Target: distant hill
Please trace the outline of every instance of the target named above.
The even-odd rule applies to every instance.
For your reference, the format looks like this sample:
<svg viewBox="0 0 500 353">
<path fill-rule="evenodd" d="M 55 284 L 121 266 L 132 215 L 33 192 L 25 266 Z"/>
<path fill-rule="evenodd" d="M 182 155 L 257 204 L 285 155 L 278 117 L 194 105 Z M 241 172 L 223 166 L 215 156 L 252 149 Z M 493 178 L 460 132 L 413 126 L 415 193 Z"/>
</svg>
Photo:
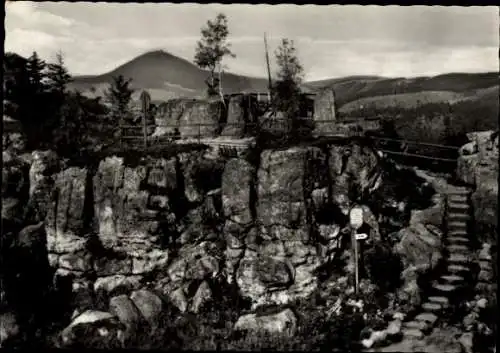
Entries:
<svg viewBox="0 0 500 353">
<path fill-rule="evenodd" d="M 493 103 L 498 100 L 499 73 L 495 72 L 487 73 L 452 73 L 429 77 L 403 78 L 389 78 L 377 76 L 351 76 L 303 83 L 303 90 L 313 92 L 328 87 L 333 88 L 336 94 L 337 106 L 341 112 L 358 108 L 362 105 L 371 104 L 383 107 L 393 105 L 411 107 L 419 103 L 455 102 L 463 99 L 472 100 L 487 100 Z M 132 78 L 132 87 L 137 90 L 133 98 L 137 98 L 141 90 L 146 89 L 151 95 L 153 101 L 164 100 L 177 97 L 202 97 L 206 89 L 205 80 L 208 76 L 207 72 L 198 68 L 193 63 L 164 51 L 151 51 L 135 58 L 110 72 L 95 76 L 76 76 L 70 87 L 90 96 L 101 95 L 108 86 L 113 76 L 120 74 L 127 78 Z M 267 92 L 267 79 L 226 73 L 223 77 L 224 93 L 232 93 L 249 91 Z"/>
<path fill-rule="evenodd" d="M 198 97 L 203 95 L 206 88 L 205 81 L 209 74 L 188 61 L 163 51 L 153 51 L 144 54 L 120 66 L 111 72 L 96 76 L 76 76 L 70 87 L 89 94 L 91 87 L 95 89 L 95 95 L 100 95 L 109 85 L 113 76 L 122 75 L 127 78 L 132 78 L 132 87 L 138 90 L 146 89 L 151 94 L 152 100 L 165 100 L 177 97 Z M 258 91 L 263 92 L 267 91 L 267 80 L 263 78 L 258 78 L 226 73 L 223 77 L 224 93 L 232 93 L 244 91 Z"/>
<path fill-rule="evenodd" d="M 358 109 L 361 107 L 373 107 L 376 109 L 381 109 L 389 107 L 399 107 L 405 109 L 410 109 L 414 108 L 418 105 L 433 103 L 449 102 L 451 104 L 466 100 L 472 101 L 477 100 L 486 103 L 498 104 L 499 85 L 489 88 L 467 91 L 462 93 L 449 91 L 424 91 L 412 93 L 405 93 L 390 95 L 385 95 L 362 98 L 347 103 L 342 105 L 339 110 L 342 113 Z"/>
<path fill-rule="evenodd" d="M 305 85 L 317 89 L 332 87 L 336 93 L 337 105 L 342 110 L 349 110 L 362 105 L 371 104 L 385 106 L 389 104 L 402 104 L 410 107 L 416 105 L 418 100 L 422 103 L 429 102 L 449 101 L 451 102 L 463 99 L 482 99 L 485 93 L 498 96 L 499 74 L 495 72 L 488 73 L 455 73 L 440 75 L 432 77 L 402 78 L 385 78 L 373 76 L 362 77 L 364 76 L 310 82 Z"/>
</svg>

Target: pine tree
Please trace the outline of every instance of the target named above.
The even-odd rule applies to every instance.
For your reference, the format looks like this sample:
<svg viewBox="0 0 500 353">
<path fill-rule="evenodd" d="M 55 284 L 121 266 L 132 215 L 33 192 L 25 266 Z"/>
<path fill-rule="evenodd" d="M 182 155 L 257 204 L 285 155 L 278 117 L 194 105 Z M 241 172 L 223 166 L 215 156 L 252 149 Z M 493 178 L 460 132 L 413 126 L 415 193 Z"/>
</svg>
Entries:
<svg viewBox="0 0 500 353">
<path fill-rule="evenodd" d="M 58 94 L 63 95 L 66 91 L 67 84 L 72 80 L 64 64 L 63 54 L 60 52 L 56 54 L 56 62 L 48 64 L 47 71 L 47 83 L 51 91 Z"/>
<path fill-rule="evenodd" d="M 27 64 L 27 68 L 28 74 L 30 78 L 30 83 L 32 94 L 39 94 L 44 92 L 46 87 L 45 85 L 46 73 L 45 74 L 46 65 L 45 61 L 41 60 L 35 50 L 29 58 Z"/>
<path fill-rule="evenodd" d="M 134 90 L 130 87 L 131 79 L 126 80 L 122 75 L 113 78 L 113 80 L 108 89 L 105 93 L 105 97 L 106 101 L 110 104 L 111 108 L 111 114 L 114 119 L 118 119 L 120 122 L 124 119 L 128 118 L 131 112 L 130 105 L 132 94 Z"/>
<path fill-rule="evenodd" d="M 282 39 L 281 44 L 275 52 L 276 61 L 278 67 L 278 71 L 272 87 L 272 105 L 275 111 L 283 112 L 287 120 L 291 123 L 287 132 L 292 139 L 299 126 L 299 122 L 301 95 L 300 85 L 303 79 L 303 68 L 299 61 L 293 40 Z"/>
</svg>

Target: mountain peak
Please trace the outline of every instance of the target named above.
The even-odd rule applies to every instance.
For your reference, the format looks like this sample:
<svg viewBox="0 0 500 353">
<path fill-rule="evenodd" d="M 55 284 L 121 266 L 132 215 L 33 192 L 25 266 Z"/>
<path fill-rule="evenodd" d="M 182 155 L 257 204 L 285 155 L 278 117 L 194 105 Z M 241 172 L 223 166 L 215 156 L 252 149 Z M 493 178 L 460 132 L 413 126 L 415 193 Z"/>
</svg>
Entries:
<svg viewBox="0 0 500 353">
<path fill-rule="evenodd" d="M 139 56 L 139 57 L 152 56 L 163 56 L 174 57 L 174 55 L 162 49 L 155 49 L 157 50 L 152 50 L 145 53 Z"/>
</svg>

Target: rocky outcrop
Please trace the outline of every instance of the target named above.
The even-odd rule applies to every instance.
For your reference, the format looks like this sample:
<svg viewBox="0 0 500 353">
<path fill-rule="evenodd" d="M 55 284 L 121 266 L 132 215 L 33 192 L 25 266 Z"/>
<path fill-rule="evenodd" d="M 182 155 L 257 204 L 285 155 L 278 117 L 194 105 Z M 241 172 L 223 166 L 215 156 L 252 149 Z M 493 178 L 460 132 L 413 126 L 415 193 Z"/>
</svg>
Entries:
<svg viewBox="0 0 500 353">
<path fill-rule="evenodd" d="M 4 151 L 3 156 L 2 181 L 2 225 L 0 253 L 0 309 L 1 319 L 5 321 L 5 326 L 1 327 L 1 341 L 9 340 L 21 332 L 26 340 L 32 338 L 37 325 L 48 316 L 46 311 L 47 300 L 46 294 L 50 283 L 49 265 L 47 258 L 46 236 L 43 222 L 38 222 L 34 206 L 29 200 L 29 165 L 26 160 Z"/>
<path fill-rule="evenodd" d="M 255 97 L 251 95 L 242 95 L 233 96 L 229 100 L 228 105 L 227 120 L 220 136 L 224 136 L 236 138 L 242 138 L 253 129 L 255 131 L 257 121 L 257 111 L 256 109 L 257 101 Z"/>
<path fill-rule="evenodd" d="M 205 159 L 202 152 L 192 151 L 168 159 L 162 158 L 141 159 L 132 163 L 121 157 L 109 157 L 101 160 L 94 173 L 84 168 L 70 167 L 56 175 L 53 197 L 46 220 L 47 237 L 50 263 L 57 269 L 56 277 L 71 277 L 73 296 L 81 299 L 73 302 L 73 307 L 78 313 L 84 310 L 94 308 L 114 295 L 127 294 L 144 286 L 147 278 L 154 277 L 154 284 L 160 293 L 175 301 L 179 298 L 179 287 L 188 302 L 196 293 L 196 287 L 191 283 L 219 274 L 223 266 L 219 262 L 220 254 L 216 242 L 221 239 L 215 224 L 209 225 L 221 214 L 221 201 L 212 187 L 220 186 L 219 160 Z M 198 308 L 203 301 L 198 297 Z M 200 290 L 199 297 L 204 293 Z"/>
<path fill-rule="evenodd" d="M 378 188 L 382 182 L 382 176 L 380 162 L 380 158 L 375 151 L 367 146 L 359 144 L 353 144 L 345 146 L 332 146 L 328 156 L 329 175 L 332 185 L 332 195 L 334 203 L 338 205 L 343 213 L 347 215 L 350 206 L 349 200 L 355 201 L 367 196 Z"/>
<path fill-rule="evenodd" d="M 232 159 L 226 163 L 222 179 L 222 184 L 221 193 L 222 197 L 223 213 L 225 218 L 224 233 L 226 240 L 226 261 L 225 265 L 228 281 L 232 283 L 241 258 L 243 257 L 246 245 L 245 240 L 247 236 L 250 237 L 250 233 L 255 233 L 256 229 L 254 225 L 255 217 L 254 210 L 255 196 L 256 174 L 255 167 L 248 162 L 242 159 Z"/>
<path fill-rule="evenodd" d="M 85 230 L 85 202 L 87 183 L 89 173 L 87 169 L 83 168 L 72 167 L 62 171 L 55 176 L 55 182 L 52 190 L 54 196 L 47 208 L 46 221 L 47 240 L 48 252 L 60 255 L 60 254 L 75 253 L 86 249 L 88 239 Z"/>
<path fill-rule="evenodd" d="M 431 269 L 435 267 L 441 258 L 441 241 L 442 233 L 438 228 L 418 223 L 403 229 L 399 232 L 400 241 L 394 248 L 395 252 L 401 255 L 404 263 L 405 267 L 413 265 L 419 268 Z"/>
<path fill-rule="evenodd" d="M 207 158 L 206 151 L 190 151 L 167 157 L 131 158 L 112 156 L 85 167 L 62 167 L 56 163 L 52 173 L 40 167 L 35 175 L 46 177 L 46 186 L 52 180 L 51 192 L 44 194 L 47 206 L 45 228 L 49 260 L 56 271 L 56 282 L 66 278 L 70 280 L 69 292 L 72 296 L 71 311 L 77 317 L 88 311 L 109 311 L 112 317 L 94 321 L 109 323 L 119 342 L 132 340 L 141 320 L 148 324 L 153 332 L 166 305 L 171 305 L 181 312 L 201 313 L 204 305 L 220 294 L 214 284 L 214 279 L 231 281 L 242 296 L 251 300 L 252 308 L 290 303 L 309 296 L 319 287 L 318 271 L 337 257 L 344 256 L 350 233 L 347 214 L 355 203 L 363 208 L 366 227 L 371 239 L 365 243 L 368 247 L 383 240 L 377 213 L 371 204 L 364 203 L 384 182 L 379 158 L 374 150 L 359 141 L 328 147 L 301 146 L 278 150 L 263 150 L 257 158 L 238 157 L 228 160 Z M 401 243 L 401 253 L 412 264 L 418 263 L 428 252 L 427 244 L 433 235 L 414 225 Z M 78 342 L 79 333 L 72 328 L 67 330 L 68 342 Z M 92 322 L 89 335 L 98 338 L 100 327 Z M 279 324 L 275 330 L 282 332 L 285 326 Z M 271 327 L 279 317 L 268 320 Z M 296 326 L 287 314 L 286 321 Z M 262 316 L 257 315 L 251 320 L 258 321 Z M 115 325 L 115 318 L 125 326 Z M 41 179 L 33 178 L 34 185 Z"/>
<path fill-rule="evenodd" d="M 219 124 L 222 120 L 222 114 L 224 114 L 224 107 L 220 100 L 215 100 L 211 101 L 180 98 L 178 99 L 173 99 L 159 105 L 157 111 L 155 119 L 157 127 L 154 136 L 169 135 L 178 135 L 182 138 L 197 138 L 199 134 L 203 137 L 214 137 L 220 133 L 220 129 Z"/>
<path fill-rule="evenodd" d="M 498 203 L 498 160 L 499 156 L 498 141 L 498 131 L 471 132 L 467 136 L 471 142 L 465 145 L 461 148 L 457 166 L 456 175 L 457 179 L 466 184 L 472 185 L 475 189 L 471 197 L 477 233 L 489 233 L 494 232 L 497 227 Z M 496 239 L 495 234 L 490 234 L 490 239 Z"/>
<path fill-rule="evenodd" d="M 147 261 L 152 259 L 146 254 L 153 250 L 162 250 L 161 244 L 162 228 L 168 225 L 169 219 L 173 217 L 169 208 L 169 193 L 176 189 L 177 177 L 175 159 L 167 160 L 162 159 L 148 163 L 142 163 L 135 168 L 126 166 L 121 158 L 112 157 L 102 161 L 94 178 L 94 201 L 96 222 L 98 226 L 98 237 L 104 248 L 119 252 L 135 257 L 135 272 L 140 273 L 140 259 Z M 132 263 L 129 269 L 124 271 L 132 272 Z"/>
<path fill-rule="evenodd" d="M 321 150 L 313 148 L 293 148 L 282 151 L 267 150 L 262 153 L 258 176 L 256 217 L 260 228 L 248 234 L 245 241 L 246 247 L 243 257 L 240 262 L 237 274 L 237 282 L 242 295 L 252 298 L 255 306 L 271 303 L 285 303 L 295 298 L 308 296 L 317 287 L 317 280 L 312 273 L 323 263 L 311 238 L 315 232 L 312 228 L 311 194 L 314 186 L 314 180 L 318 180 L 318 170 L 311 167 L 323 156 Z"/>
<path fill-rule="evenodd" d="M 330 123 L 337 121 L 336 113 L 336 109 L 335 94 L 333 89 L 328 88 L 321 91 L 316 97 L 314 101 L 314 108 L 315 132 L 319 135 L 323 133 L 330 132 L 336 132 L 331 130 L 333 128 L 333 124 Z"/>
</svg>

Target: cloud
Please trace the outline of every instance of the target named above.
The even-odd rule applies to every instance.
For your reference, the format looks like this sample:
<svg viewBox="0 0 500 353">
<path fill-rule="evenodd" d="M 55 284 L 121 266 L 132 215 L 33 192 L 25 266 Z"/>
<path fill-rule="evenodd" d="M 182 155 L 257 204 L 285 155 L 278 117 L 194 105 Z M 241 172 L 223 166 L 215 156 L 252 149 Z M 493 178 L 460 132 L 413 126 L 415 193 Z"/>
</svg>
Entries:
<svg viewBox="0 0 500 353">
<path fill-rule="evenodd" d="M 39 9 L 39 4 L 27 1 L 18 1 L 14 2 L 6 2 L 6 21 L 8 25 L 11 20 L 16 21 L 21 20 L 24 25 L 33 26 L 48 26 L 67 27 L 72 25 L 74 23 L 71 19 L 56 15 Z"/>
<path fill-rule="evenodd" d="M 342 6 L 247 5 L 149 4 L 23 2 L 7 3 L 5 49 L 29 56 L 34 49 L 44 58 L 49 59 L 60 49 L 65 54 L 67 66 L 72 74 L 100 74 L 111 70 L 146 51 L 161 49 L 191 61 L 201 25 L 220 11 L 226 13 L 229 19 L 231 48 L 238 58 L 227 60 L 230 72 L 264 77 L 266 70 L 263 41 L 263 32 L 267 32 L 271 56 L 283 36 L 294 40 L 308 80 L 359 74 L 398 76 L 430 75 L 454 71 L 498 71 L 498 16 L 496 7 L 412 7 Z"/>
</svg>

